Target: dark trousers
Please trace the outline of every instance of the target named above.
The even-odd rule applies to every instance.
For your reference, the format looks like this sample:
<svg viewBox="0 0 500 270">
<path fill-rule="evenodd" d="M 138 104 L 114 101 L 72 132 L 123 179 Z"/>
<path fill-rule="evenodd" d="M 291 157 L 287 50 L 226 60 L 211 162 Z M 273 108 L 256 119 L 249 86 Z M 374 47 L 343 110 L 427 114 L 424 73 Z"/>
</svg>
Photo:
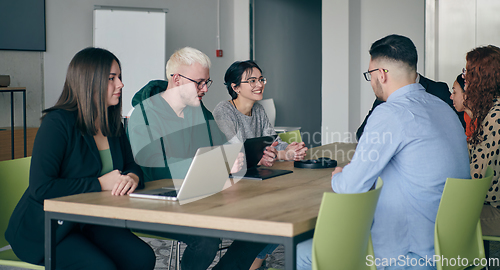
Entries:
<svg viewBox="0 0 500 270">
<path fill-rule="evenodd" d="M 187 246 L 182 255 L 181 262 L 181 269 L 186 270 L 206 270 L 212 263 L 218 251 L 221 240 L 220 238 L 216 238 L 197 236 L 179 234 L 155 232 L 143 231 L 139 231 L 141 232 L 177 240 L 186 244 Z M 256 257 L 266 246 L 268 244 L 242 241 L 234 241 L 227 250 L 225 254 L 220 260 L 213 270 L 248 270 Z"/>
<path fill-rule="evenodd" d="M 102 269 L 111 270 L 120 270 L 124 269 L 137 270 L 141 269 L 148 270 L 154 269 L 156 260 L 155 254 L 151 247 L 127 229 L 93 225 L 78 225 L 65 237 L 60 241 L 56 247 L 56 269 L 81 269 L 98 270 Z"/>
<path fill-rule="evenodd" d="M 254 261 L 257 256 L 267 245 L 266 243 L 262 243 L 241 241 L 235 240 L 230 246 L 227 251 L 216 266 L 212 270 L 228 270 L 233 269 L 244 270 L 248 270 Z"/>
</svg>

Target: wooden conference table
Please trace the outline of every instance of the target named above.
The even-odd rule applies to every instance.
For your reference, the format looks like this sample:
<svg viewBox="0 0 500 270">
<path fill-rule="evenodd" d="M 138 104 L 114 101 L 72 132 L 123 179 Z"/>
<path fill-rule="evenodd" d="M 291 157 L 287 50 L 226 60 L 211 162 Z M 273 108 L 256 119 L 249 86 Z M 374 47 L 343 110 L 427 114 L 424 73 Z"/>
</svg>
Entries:
<svg viewBox="0 0 500 270">
<path fill-rule="evenodd" d="M 323 193 L 331 191 L 330 179 L 333 168 L 323 169 L 302 169 L 293 167 L 293 161 L 276 162 L 273 168 L 294 170 L 293 173 L 261 181 L 251 180 L 241 180 L 234 185 L 218 193 L 201 200 L 182 205 L 176 202 L 135 198 L 127 196 L 112 196 L 109 191 L 81 194 L 46 200 L 44 205 L 45 215 L 45 255 L 46 269 L 53 269 L 56 258 L 55 249 L 55 229 L 59 220 L 145 230 L 158 231 L 269 243 L 283 244 L 285 248 L 285 269 L 295 269 L 296 261 L 296 244 L 304 240 L 312 237 Z M 329 157 L 338 161 L 338 166 L 345 166 L 353 156 L 356 144 L 333 143 L 308 150 L 307 158 Z M 146 188 L 150 189 L 168 185 L 171 180 L 159 180 L 146 183 Z"/>
</svg>

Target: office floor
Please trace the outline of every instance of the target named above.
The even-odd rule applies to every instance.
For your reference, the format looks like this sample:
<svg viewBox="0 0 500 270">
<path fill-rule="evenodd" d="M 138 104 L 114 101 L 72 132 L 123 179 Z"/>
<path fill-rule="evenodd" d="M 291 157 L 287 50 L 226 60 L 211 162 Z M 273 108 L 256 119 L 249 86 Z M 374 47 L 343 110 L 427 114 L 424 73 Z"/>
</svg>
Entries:
<svg viewBox="0 0 500 270">
<path fill-rule="evenodd" d="M 163 241 L 154 239 L 142 238 L 152 246 L 156 253 L 157 259 L 155 270 L 168 270 L 168 262 L 170 254 L 170 241 Z M 279 246 L 266 260 L 266 261 L 263 265 L 259 270 L 263 270 L 270 267 L 278 269 L 284 269 L 284 250 L 283 246 Z M 219 260 L 219 255 L 217 255 L 209 269 L 216 265 Z M 230 245 L 231 241 L 229 240 L 224 240 L 222 246 L 226 247 Z M 181 255 L 185 247 L 182 243 L 181 245 Z M 225 249 L 220 252 L 224 255 Z M 173 258 L 175 259 L 175 253 L 172 254 Z M 175 269 L 172 266 L 171 269 Z"/>
<path fill-rule="evenodd" d="M 156 265 L 155 270 L 167 270 L 166 267 L 170 252 L 170 241 L 161 241 L 154 239 L 145 239 L 153 248 L 157 256 L 157 261 Z M 264 270 L 270 267 L 280 269 L 284 269 L 284 250 L 282 246 L 280 246 L 274 251 L 272 255 L 267 258 L 265 266 L 262 267 L 258 270 Z M 500 242 L 491 242 L 490 249 L 490 256 L 493 258 L 500 258 Z M 0 270 L 24 270 L 24 268 L 11 267 L 7 266 L 0 266 Z M 500 266 L 495 266 L 488 268 L 491 270 L 500 270 Z M 217 257 L 211 267 L 218 261 L 218 257 Z M 229 241 L 225 241 L 224 245 L 229 244 Z M 183 248 L 181 245 L 181 251 Z"/>
</svg>

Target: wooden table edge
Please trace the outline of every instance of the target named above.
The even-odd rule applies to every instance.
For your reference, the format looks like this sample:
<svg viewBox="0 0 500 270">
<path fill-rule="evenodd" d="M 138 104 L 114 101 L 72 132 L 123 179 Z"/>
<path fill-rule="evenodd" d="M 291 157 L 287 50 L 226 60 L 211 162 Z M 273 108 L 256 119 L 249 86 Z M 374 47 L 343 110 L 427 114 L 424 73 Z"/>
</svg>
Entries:
<svg viewBox="0 0 500 270">
<path fill-rule="evenodd" d="M 316 219 L 299 222 L 295 224 L 287 222 L 271 221 L 224 217 L 211 216 L 188 213 L 164 212 L 155 210 L 135 209 L 113 206 L 91 205 L 86 204 L 84 208 L 80 203 L 72 202 L 63 202 L 49 199 L 44 201 L 44 211 L 85 216 L 144 222 L 208 229 L 266 235 L 286 237 L 293 237 L 313 229 Z M 197 224 L 203 224 L 198 226 Z"/>
</svg>

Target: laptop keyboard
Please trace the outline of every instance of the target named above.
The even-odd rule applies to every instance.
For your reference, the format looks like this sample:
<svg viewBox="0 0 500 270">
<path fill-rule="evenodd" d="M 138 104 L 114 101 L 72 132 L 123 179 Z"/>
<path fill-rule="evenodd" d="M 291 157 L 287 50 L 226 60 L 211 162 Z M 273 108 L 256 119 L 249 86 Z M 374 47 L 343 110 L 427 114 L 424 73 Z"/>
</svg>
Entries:
<svg viewBox="0 0 500 270">
<path fill-rule="evenodd" d="M 160 196 L 173 197 L 177 197 L 177 192 L 176 190 L 173 190 L 169 191 L 157 194 Z"/>
</svg>

